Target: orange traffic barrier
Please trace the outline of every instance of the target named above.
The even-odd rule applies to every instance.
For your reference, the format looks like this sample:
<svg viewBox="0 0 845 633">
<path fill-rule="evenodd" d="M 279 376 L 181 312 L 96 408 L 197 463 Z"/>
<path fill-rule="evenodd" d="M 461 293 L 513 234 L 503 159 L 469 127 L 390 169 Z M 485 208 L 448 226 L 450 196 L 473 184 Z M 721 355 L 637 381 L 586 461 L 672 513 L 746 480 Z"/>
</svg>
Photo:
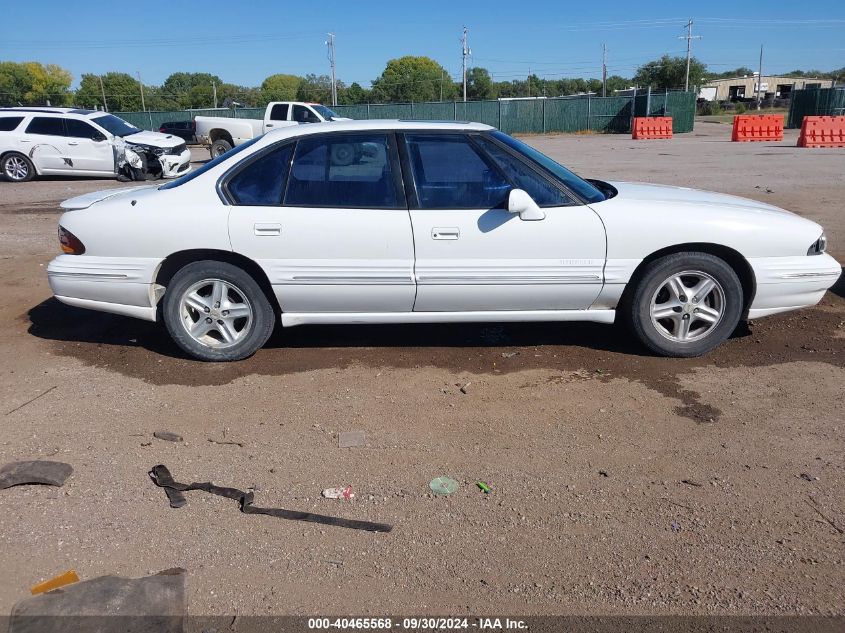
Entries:
<svg viewBox="0 0 845 633">
<path fill-rule="evenodd" d="M 72 583 L 78 582 L 80 579 L 75 570 L 70 570 L 62 574 L 35 585 L 30 590 L 32 595 L 36 595 L 56 589 Z"/>
<path fill-rule="evenodd" d="M 845 116 L 805 116 L 803 120 L 797 146 L 802 147 L 814 148 L 825 147 L 845 147 Z"/>
<path fill-rule="evenodd" d="M 784 121 L 784 115 L 736 115 L 734 118 L 732 136 L 731 140 L 740 142 L 759 141 L 779 141 L 783 140 Z"/>
<path fill-rule="evenodd" d="M 632 133 L 632 139 L 672 139 L 672 117 L 635 117 Z"/>
</svg>

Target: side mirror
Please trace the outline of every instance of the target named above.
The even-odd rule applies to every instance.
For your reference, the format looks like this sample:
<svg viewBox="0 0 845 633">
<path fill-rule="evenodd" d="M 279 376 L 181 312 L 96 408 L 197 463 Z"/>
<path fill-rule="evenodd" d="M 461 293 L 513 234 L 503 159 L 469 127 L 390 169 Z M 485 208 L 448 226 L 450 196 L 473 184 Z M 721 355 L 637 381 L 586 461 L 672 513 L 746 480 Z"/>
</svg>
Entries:
<svg viewBox="0 0 845 633">
<path fill-rule="evenodd" d="M 507 210 L 511 213 L 515 213 L 519 214 L 520 219 L 524 221 L 535 221 L 545 219 L 545 214 L 527 192 L 521 189 L 512 189 L 509 193 L 507 203 Z"/>
<path fill-rule="evenodd" d="M 107 140 L 105 135 L 99 132 L 95 132 L 92 136 L 92 140 L 96 142 L 99 142 Z"/>
</svg>

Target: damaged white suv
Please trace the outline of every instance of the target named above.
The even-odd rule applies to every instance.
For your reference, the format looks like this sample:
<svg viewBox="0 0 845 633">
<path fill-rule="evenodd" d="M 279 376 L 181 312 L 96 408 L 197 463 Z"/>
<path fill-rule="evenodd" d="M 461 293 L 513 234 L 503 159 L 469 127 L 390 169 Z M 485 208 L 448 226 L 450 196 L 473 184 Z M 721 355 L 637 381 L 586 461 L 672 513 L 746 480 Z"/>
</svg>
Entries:
<svg viewBox="0 0 845 633">
<path fill-rule="evenodd" d="M 114 115 L 92 110 L 61 108 L 22 107 L 18 108 L 0 108 L 0 173 L 9 180 L 16 182 L 27 181 L 38 175 L 52 175 L 114 177 L 124 180 L 150 180 L 158 178 L 173 178 L 187 173 L 190 168 L 190 152 L 182 138 L 157 132 L 143 131 Z"/>
</svg>

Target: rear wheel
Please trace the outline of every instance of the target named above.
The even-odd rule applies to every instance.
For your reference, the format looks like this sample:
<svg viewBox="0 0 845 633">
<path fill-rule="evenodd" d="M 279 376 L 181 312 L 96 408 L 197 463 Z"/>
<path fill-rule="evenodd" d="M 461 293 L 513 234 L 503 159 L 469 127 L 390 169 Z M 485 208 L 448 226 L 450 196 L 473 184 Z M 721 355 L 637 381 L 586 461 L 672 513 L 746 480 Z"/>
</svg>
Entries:
<svg viewBox="0 0 845 633">
<path fill-rule="evenodd" d="M 0 169 L 5 177 L 12 182 L 23 182 L 31 180 L 35 175 L 35 169 L 30 159 L 21 154 L 15 153 L 10 153 L 3 157 L 2 161 L 0 161 Z"/>
<path fill-rule="evenodd" d="M 734 270 L 722 259 L 706 253 L 689 252 L 669 255 L 648 264 L 637 282 L 627 308 L 629 322 L 636 337 L 653 352 L 664 356 L 693 357 L 707 353 L 727 339 L 736 327 L 741 317 L 743 306 L 742 285 Z"/>
<path fill-rule="evenodd" d="M 179 270 L 168 285 L 164 298 L 163 317 L 168 332 L 179 347 L 192 356 L 205 361 L 226 361 L 239 360 L 250 356 L 263 346 L 273 331 L 275 316 L 269 301 L 255 280 L 242 269 L 227 263 L 215 261 L 201 261 L 187 265 Z"/>
<path fill-rule="evenodd" d="M 233 146 L 228 140 L 224 139 L 218 139 L 212 143 L 210 150 L 211 157 L 215 158 L 222 155 L 231 150 Z"/>
</svg>

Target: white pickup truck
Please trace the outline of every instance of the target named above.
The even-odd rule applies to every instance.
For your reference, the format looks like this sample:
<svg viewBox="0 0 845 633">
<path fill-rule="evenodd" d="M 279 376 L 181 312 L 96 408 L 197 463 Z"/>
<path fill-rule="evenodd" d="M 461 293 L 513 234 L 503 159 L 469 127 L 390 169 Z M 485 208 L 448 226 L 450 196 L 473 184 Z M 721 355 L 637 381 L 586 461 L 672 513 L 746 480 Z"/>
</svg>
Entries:
<svg viewBox="0 0 845 633">
<path fill-rule="evenodd" d="M 307 123 L 344 120 L 350 120 L 339 116 L 326 106 L 315 103 L 291 102 L 271 102 L 267 106 L 263 120 L 225 117 L 209 117 L 199 116 L 195 117 L 196 135 L 199 143 L 209 147 L 212 159 L 245 142 L 276 128 Z"/>
</svg>

